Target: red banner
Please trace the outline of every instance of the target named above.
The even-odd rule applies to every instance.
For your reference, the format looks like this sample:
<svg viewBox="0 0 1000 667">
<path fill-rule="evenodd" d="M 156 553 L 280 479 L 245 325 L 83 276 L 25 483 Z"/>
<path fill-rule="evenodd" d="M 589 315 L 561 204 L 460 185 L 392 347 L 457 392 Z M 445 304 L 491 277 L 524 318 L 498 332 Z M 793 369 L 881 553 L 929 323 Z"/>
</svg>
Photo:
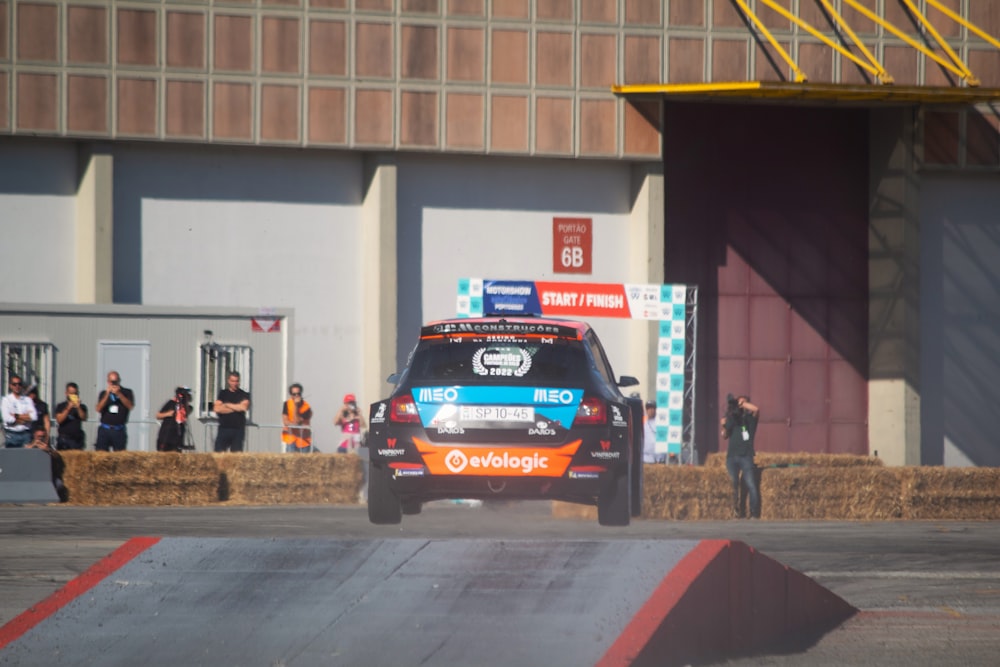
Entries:
<svg viewBox="0 0 1000 667">
<path fill-rule="evenodd" d="M 546 315 L 577 317 L 598 317 L 631 318 L 631 313 L 623 284 L 614 284 L 551 282 L 535 282 L 542 313 Z"/>
</svg>

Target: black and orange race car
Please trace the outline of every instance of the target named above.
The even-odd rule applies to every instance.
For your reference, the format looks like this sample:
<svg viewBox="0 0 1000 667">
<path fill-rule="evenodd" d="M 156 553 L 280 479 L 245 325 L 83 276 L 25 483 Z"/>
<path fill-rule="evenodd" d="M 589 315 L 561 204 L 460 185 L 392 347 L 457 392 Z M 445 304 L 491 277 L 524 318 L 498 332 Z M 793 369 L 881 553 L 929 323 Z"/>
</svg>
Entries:
<svg viewBox="0 0 1000 667">
<path fill-rule="evenodd" d="M 597 506 L 601 525 L 624 526 L 641 513 L 642 401 L 624 396 L 619 388 L 639 384 L 637 379 L 626 375 L 616 380 L 602 345 L 592 328 L 584 322 L 526 317 L 485 317 L 437 321 L 424 326 L 405 370 L 388 378 L 396 386 L 389 397 L 370 405 L 368 514 L 371 523 L 398 524 L 403 514 L 418 514 L 424 502 L 442 499 L 554 499 Z"/>
</svg>

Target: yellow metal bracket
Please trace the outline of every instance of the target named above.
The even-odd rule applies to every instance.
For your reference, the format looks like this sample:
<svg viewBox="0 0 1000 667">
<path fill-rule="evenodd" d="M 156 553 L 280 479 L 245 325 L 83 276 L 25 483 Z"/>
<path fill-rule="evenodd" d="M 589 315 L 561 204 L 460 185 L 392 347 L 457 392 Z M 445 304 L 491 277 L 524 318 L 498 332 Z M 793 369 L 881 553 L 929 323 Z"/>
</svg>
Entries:
<svg viewBox="0 0 1000 667">
<path fill-rule="evenodd" d="M 857 38 L 846 23 L 842 24 L 855 42 L 868 59 L 867 62 L 839 44 L 835 42 L 806 21 L 795 15 L 772 0 L 758 0 L 763 4 L 788 20 L 794 23 L 824 43 L 878 78 L 881 83 L 892 83 L 893 79 L 882 66 Z M 827 0 L 820 0 L 831 14 L 839 19 L 839 16 Z"/>
<path fill-rule="evenodd" d="M 764 24 L 750 8 L 744 0 L 734 0 L 741 9 L 790 67 L 794 73 L 796 82 L 804 82 L 808 80 L 806 76 L 787 52 L 777 41 Z"/>
<path fill-rule="evenodd" d="M 960 69 L 951 61 L 939 55 L 911 37 L 890 22 L 884 19 L 854 0 L 842 0 L 843 3 L 851 7 L 867 18 L 883 28 L 913 48 L 963 79 L 969 85 L 978 85 L 978 81 L 963 65 Z M 912 4 L 907 0 L 903 1 L 912 8 Z M 912 9 L 921 17 L 920 13 L 914 8 Z"/>
<path fill-rule="evenodd" d="M 910 11 L 925 28 L 941 48 L 951 59 L 958 69 L 963 73 L 962 78 L 971 86 L 977 86 L 981 83 L 972 73 L 961 59 L 947 43 L 938 32 L 933 25 L 919 10 L 913 3 L 912 0 L 902 0 Z"/>
<path fill-rule="evenodd" d="M 868 60 L 878 71 L 877 75 L 881 83 L 888 84 L 894 83 L 893 79 L 881 64 L 864 44 L 850 26 L 830 3 L 829 0 L 819 0 L 826 11 L 834 20 L 839 28 L 850 38 L 853 43 L 865 56 Z"/>
</svg>

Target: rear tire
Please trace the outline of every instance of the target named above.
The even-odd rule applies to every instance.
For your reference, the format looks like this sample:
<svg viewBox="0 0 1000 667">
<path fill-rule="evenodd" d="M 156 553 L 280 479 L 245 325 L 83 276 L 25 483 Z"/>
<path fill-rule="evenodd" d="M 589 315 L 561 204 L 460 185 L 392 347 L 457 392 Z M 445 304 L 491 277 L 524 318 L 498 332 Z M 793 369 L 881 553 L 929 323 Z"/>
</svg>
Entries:
<svg viewBox="0 0 1000 667">
<path fill-rule="evenodd" d="M 631 475 L 627 473 L 616 477 L 612 483 L 608 483 L 598 499 L 598 521 L 601 526 L 629 526 L 631 516 Z"/>
<path fill-rule="evenodd" d="M 373 462 L 369 462 L 368 499 L 368 515 L 371 523 L 379 525 L 401 524 L 402 514 L 402 509 L 400 500 L 392 487 L 388 469 L 379 467 Z"/>
</svg>

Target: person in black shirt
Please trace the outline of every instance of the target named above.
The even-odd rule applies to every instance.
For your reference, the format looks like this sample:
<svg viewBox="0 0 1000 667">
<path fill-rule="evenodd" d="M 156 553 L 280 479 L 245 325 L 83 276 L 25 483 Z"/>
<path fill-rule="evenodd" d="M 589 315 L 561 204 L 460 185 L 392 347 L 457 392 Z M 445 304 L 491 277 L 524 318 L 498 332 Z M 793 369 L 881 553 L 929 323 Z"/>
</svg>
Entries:
<svg viewBox="0 0 1000 667">
<path fill-rule="evenodd" d="M 214 405 L 214 411 L 218 416 L 219 426 L 214 448 L 214 452 L 242 452 L 244 447 L 246 416 L 250 406 L 250 394 L 239 387 L 240 375 L 237 371 L 231 371 L 227 376 L 227 388 L 220 391 Z"/>
<path fill-rule="evenodd" d="M 68 382 L 65 391 L 67 400 L 58 404 L 55 411 L 55 415 L 58 426 L 58 435 L 56 446 L 57 450 L 83 450 L 85 446 L 85 436 L 82 425 L 88 418 L 88 407 L 80 401 L 78 386 L 75 382 Z"/>
<path fill-rule="evenodd" d="M 727 398 L 727 413 L 721 420 L 721 436 L 728 441 L 726 465 L 732 484 L 733 509 L 734 517 L 740 518 L 743 516 L 740 498 L 741 472 L 742 484 L 746 486 L 749 496 L 751 518 L 760 518 L 761 499 L 756 477 L 754 441 L 759 417 L 759 407 L 749 402 L 749 396 L 743 395 L 734 398 L 730 393 Z"/>
<path fill-rule="evenodd" d="M 99 394 L 96 410 L 101 416 L 95 445 L 95 449 L 99 451 L 124 451 L 127 446 L 127 433 L 126 426 L 128 421 L 129 413 L 134 406 L 134 395 L 132 390 L 121 386 L 120 377 L 118 371 L 110 371 L 107 376 L 108 383 L 107 388 Z"/>
<path fill-rule="evenodd" d="M 33 432 L 40 429 L 44 429 L 47 434 L 51 432 L 51 419 L 48 404 L 39 398 L 39 391 L 37 385 L 33 383 L 26 392 L 29 398 L 34 402 L 37 415 L 37 420 L 31 424 L 31 431 Z"/>
</svg>

